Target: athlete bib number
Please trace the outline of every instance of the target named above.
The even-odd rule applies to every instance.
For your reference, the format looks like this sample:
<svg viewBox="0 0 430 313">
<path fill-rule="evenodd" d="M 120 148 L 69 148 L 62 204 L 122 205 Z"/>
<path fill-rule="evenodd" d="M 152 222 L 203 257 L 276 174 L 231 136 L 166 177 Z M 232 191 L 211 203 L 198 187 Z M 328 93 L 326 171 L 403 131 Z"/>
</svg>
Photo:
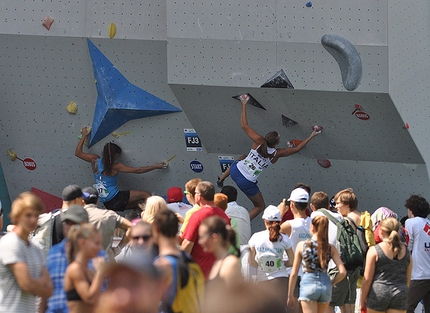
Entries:
<svg viewBox="0 0 430 313">
<path fill-rule="evenodd" d="M 282 261 L 282 259 L 276 256 L 272 255 L 264 255 L 260 257 L 259 262 L 260 268 L 262 271 L 269 272 L 273 272 L 281 269 Z"/>
<path fill-rule="evenodd" d="M 102 182 L 99 182 L 93 185 L 93 187 L 98 191 L 99 195 L 99 197 L 103 199 L 108 197 L 109 193 L 108 191 Z"/>
<path fill-rule="evenodd" d="M 255 164 L 248 160 L 245 160 L 244 164 L 247 172 L 254 177 L 258 176 L 262 171 L 262 169 Z"/>
</svg>

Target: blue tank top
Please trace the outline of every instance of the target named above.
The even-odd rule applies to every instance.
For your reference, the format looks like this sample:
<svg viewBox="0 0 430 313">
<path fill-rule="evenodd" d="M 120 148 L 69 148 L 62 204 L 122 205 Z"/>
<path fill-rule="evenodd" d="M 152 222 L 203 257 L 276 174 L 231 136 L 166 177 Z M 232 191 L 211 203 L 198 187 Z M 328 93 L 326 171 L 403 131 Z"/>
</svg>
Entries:
<svg viewBox="0 0 430 313">
<path fill-rule="evenodd" d="M 99 198 L 101 202 L 107 202 L 113 198 L 117 195 L 119 191 L 117 187 L 118 174 L 114 176 L 107 176 L 103 174 L 104 168 L 103 163 L 100 157 L 97 161 L 97 165 L 98 171 L 94 175 L 95 182 L 94 187 L 99 193 Z"/>
</svg>

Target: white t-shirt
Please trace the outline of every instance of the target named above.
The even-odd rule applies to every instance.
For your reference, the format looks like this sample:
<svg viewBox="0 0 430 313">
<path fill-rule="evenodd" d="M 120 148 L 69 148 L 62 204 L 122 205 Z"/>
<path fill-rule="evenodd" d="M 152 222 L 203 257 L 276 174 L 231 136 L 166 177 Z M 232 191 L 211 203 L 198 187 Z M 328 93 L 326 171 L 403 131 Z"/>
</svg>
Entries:
<svg viewBox="0 0 430 313">
<path fill-rule="evenodd" d="M 291 220 L 288 220 L 284 223 L 288 222 L 290 224 L 291 228 L 291 232 L 289 238 L 291 239 L 293 246 L 293 251 L 295 251 L 297 244 L 301 241 L 303 241 L 311 238 L 310 229 L 311 219 L 312 218 L 309 217 L 305 218 L 295 218 Z M 292 268 L 290 266 L 287 270 L 288 276 L 292 273 L 291 272 Z M 298 274 L 300 276 L 302 275 L 302 271 L 300 267 Z M 288 259 L 286 255 L 284 255 L 284 259 Z"/>
<path fill-rule="evenodd" d="M 237 204 L 236 201 L 228 202 L 228 206 L 225 212 L 229 218 L 234 218 L 238 223 L 238 232 L 240 241 L 240 245 L 247 245 L 249 240 L 251 236 L 251 228 L 249 212 L 243 207 Z"/>
<path fill-rule="evenodd" d="M 19 286 L 11 269 L 8 265 L 23 262 L 27 264 L 30 276 L 34 278 L 40 277 L 45 263 L 42 250 L 31 242 L 28 244 L 24 241 L 14 232 L 9 232 L 0 239 L 0 312 L 17 313 L 33 313 L 37 311 L 36 300 L 35 295 L 22 290 Z"/>
<path fill-rule="evenodd" d="M 425 280 L 430 279 L 430 220 L 427 218 L 416 217 L 407 219 L 405 223 L 405 227 L 408 232 L 409 236 L 409 242 L 408 247 L 412 252 L 412 267 L 411 280 Z"/>
<path fill-rule="evenodd" d="M 257 281 L 264 281 L 273 279 L 279 277 L 289 277 L 283 261 L 283 255 L 284 251 L 292 247 L 292 241 L 286 236 L 281 233 L 282 239 L 281 241 L 271 242 L 269 239 L 269 230 L 263 230 L 265 231 L 258 232 L 252 235 L 249 241 L 249 246 L 255 248 L 256 254 L 255 259 L 258 264 L 257 277 Z"/>
<path fill-rule="evenodd" d="M 333 245 L 333 246 L 337 247 L 337 226 L 329 219 L 329 230 L 328 236 L 329 244 Z M 339 221 L 343 220 L 341 214 L 326 210 L 326 211 Z M 311 219 L 312 219 L 317 216 L 326 216 L 319 210 L 318 210 L 311 213 Z"/>
<path fill-rule="evenodd" d="M 183 217 L 185 217 L 186 212 L 192 208 L 192 206 L 184 203 L 182 202 L 175 202 L 171 203 L 168 203 L 167 205 L 168 209 L 174 212 L 174 213 L 178 213 Z"/>
</svg>

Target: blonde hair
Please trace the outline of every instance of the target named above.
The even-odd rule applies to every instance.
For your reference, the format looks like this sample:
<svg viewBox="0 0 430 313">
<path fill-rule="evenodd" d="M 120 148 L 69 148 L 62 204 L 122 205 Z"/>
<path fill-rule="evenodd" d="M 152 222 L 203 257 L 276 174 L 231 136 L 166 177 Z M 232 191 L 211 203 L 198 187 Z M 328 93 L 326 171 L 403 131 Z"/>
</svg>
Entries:
<svg viewBox="0 0 430 313">
<path fill-rule="evenodd" d="M 79 239 L 83 238 L 88 239 L 94 236 L 99 233 L 95 225 L 88 223 L 79 224 L 73 225 L 69 229 L 67 237 L 69 245 L 67 252 L 67 258 L 68 256 L 69 263 L 73 261 L 80 249 L 79 243 Z"/>
<path fill-rule="evenodd" d="M 380 230 L 388 237 L 387 241 L 390 246 L 391 244 L 391 250 L 393 251 L 394 257 L 397 257 L 401 250 L 401 246 L 403 245 L 401 241 L 401 238 L 398 232 L 400 228 L 400 225 L 398 221 L 394 217 L 390 217 L 380 221 Z"/>
<path fill-rule="evenodd" d="M 146 203 L 145 210 L 143 214 L 142 219 L 150 224 L 152 224 L 154 220 L 156 213 L 162 209 L 168 209 L 166 201 L 161 197 L 159 196 L 152 196 L 148 198 L 147 197 Z"/>
<path fill-rule="evenodd" d="M 44 205 L 40 198 L 33 193 L 29 192 L 22 192 L 13 202 L 11 208 L 10 219 L 13 224 L 17 224 L 19 216 L 27 209 L 29 208 L 33 209 L 37 211 L 39 215 L 43 213 L 45 209 Z"/>
</svg>

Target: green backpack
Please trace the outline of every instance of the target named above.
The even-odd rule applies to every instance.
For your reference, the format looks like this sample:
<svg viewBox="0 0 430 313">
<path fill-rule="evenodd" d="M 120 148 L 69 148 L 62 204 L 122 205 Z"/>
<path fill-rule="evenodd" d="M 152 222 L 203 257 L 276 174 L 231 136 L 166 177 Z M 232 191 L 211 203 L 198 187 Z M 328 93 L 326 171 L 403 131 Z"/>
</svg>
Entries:
<svg viewBox="0 0 430 313">
<path fill-rule="evenodd" d="M 323 209 L 322 208 L 321 212 L 331 221 L 337 226 L 337 240 L 339 244 L 340 250 L 340 256 L 342 261 L 344 265 L 347 270 L 354 270 L 359 267 L 362 267 L 364 263 L 366 250 L 363 250 L 361 241 L 359 237 L 358 232 L 363 231 L 356 227 L 354 229 L 355 223 L 349 218 L 344 218 L 340 221 L 333 217 L 330 213 Z M 347 221 L 350 220 L 351 222 Z M 363 234 L 364 237 L 364 231 Z"/>
</svg>

